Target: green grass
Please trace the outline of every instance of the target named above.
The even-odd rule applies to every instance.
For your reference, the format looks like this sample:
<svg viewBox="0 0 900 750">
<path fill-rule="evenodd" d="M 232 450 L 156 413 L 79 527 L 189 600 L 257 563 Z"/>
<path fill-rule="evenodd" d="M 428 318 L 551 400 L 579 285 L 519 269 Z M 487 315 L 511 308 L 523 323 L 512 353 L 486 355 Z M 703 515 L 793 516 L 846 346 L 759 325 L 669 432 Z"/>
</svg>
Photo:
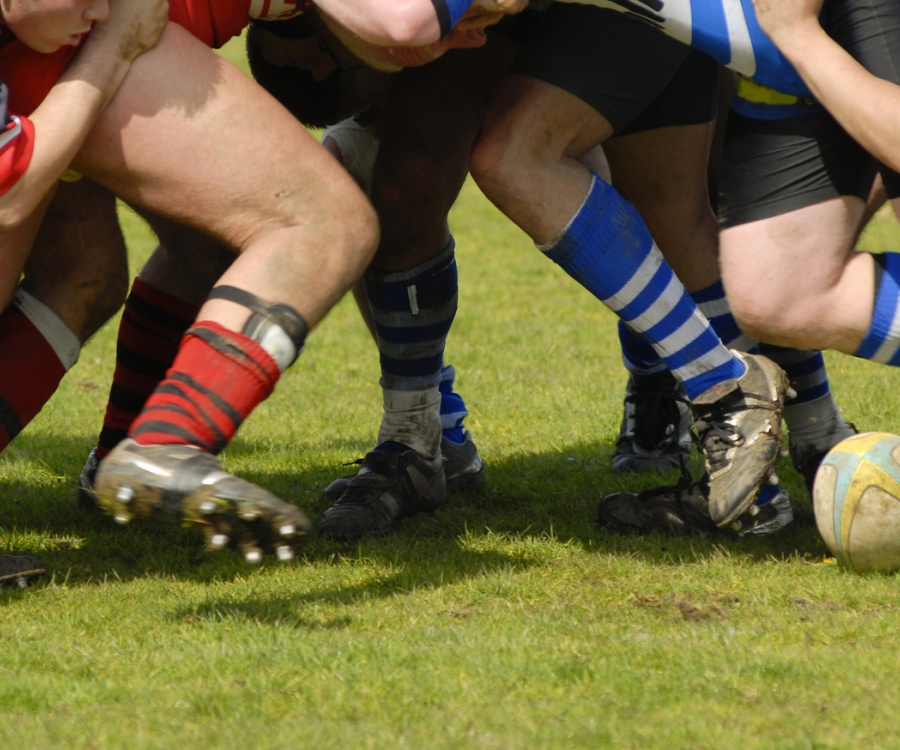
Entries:
<svg viewBox="0 0 900 750">
<path fill-rule="evenodd" d="M 346 545 L 315 539 L 296 562 L 248 567 L 232 552 L 207 555 L 193 530 L 145 523 L 122 527 L 76 508 L 74 482 L 98 431 L 113 365 L 115 323 L 90 342 L 55 398 L 0 459 L 0 549 L 38 554 L 51 572 L 29 591 L 0 591 L 0 747 L 83 748 L 778 748 L 900 747 L 896 718 L 900 592 L 896 576 L 855 576 L 833 565 L 815 531 L 802 483 L 785 460 L 779 473 L 796 502 L 798 525 L 775 539 L 733 541 L 619 537 L 592 526 L 594 503 L 608 491 L 643 488 L 648 480 L 613 476 L 610 470 L 624 383 L 612 315 L 549 263 L 468 184 L 452 217 L 461 276 L 460 310 L 447 352 L 472 415 L 468 421 L 489 468 L 489 487 L 477 496 L 454 496 L 435 515 L 410 518 L 389 538 Z M 325 507 L 318 490 L 374 443 L 380 416 L 377 355 L 350 300 L 345 300 L 312 336 L 298 364 L 284 376 L 274 396 L 254 413 L 224 457 L 228 468 L 271 488 L 317 517 Z M 865 429 L 896 431 L 896 372 L 839 355 L 828 355 L 834 389 L 847 417 Z M 136 270 L 153 241 L 132 215 L 124 215 Z M 881 216 L 867 239 L 875 249 L 898 247 L 895 220 Z"/>
</svg>

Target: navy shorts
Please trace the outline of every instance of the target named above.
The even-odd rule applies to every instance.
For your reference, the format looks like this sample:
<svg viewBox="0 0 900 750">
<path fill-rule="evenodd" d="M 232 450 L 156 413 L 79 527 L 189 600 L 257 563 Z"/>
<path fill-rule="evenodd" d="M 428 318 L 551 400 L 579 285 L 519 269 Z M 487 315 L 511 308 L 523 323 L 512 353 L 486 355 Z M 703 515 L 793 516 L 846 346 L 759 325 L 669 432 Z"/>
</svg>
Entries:
<svg viewBox="0 0 900 750">
<path fill-rule="evenodd" d="M 708 123 L 715 118 L 717 105 L 718 64 L 710 58 L 665 35 L 643 22 L 618 12 L 586 5 L 556 4 L 537 22 L 509 72 L 544 81 L 572 94 L 591 106 L 610 122 L 616 135 L 641 132 L 658 128 Z"/>
<path fill-rule="evenodd" d="M 887 194 L 891 199 L 900 196 L 900 174 L 880 163 L 855 142 L 827 112 L 819 109 L 817 113 L 770 120 L 729 115 L 720 181 L 719 214 L 721 226 L 728 227 L 776 216 L 841 196 L 855 196 L 865 200 L 869 195 L 876 173 L 881 173 Z M 900 84 L 900 4 L 895 0 L 828 0 L 822 16 L 822 24 L 831 36 L 867 69 L 877 76 Z"/>
</svg>

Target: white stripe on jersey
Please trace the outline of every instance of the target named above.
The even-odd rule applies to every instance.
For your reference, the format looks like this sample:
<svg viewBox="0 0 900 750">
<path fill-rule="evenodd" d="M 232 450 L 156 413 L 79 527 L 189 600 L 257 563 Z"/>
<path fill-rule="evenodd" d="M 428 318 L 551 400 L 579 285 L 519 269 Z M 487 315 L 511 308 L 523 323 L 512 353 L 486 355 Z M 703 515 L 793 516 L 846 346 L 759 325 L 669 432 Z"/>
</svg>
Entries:
<svg viewBox="0 0 900 750">
<path fill-rule="evenodd" d="M 10 118 L 12 123 L 0 136 L 0 150 L 2 150 L 19 136 L 22 131 L 22 127 L 20 119 L 16 115 L 11 115 Z"/>
<path fill-rule="evenodd" d="M 693 47 L 694 23 L 691 0 L 665 0 L 658 9 L 641 0 L 633 0 L 631 6 L 621 0 L 558 0 L 562 2 L 591 5 L 616 11 L 643 18 L 660 28 L 666 35 Z M 726 27 L 723 31 L 727 36 L 727 42 L 730 49 L 729 59 L 720 59 L 716 54 L 712 56 L 734 70 L 751 78 L 756 73 L 757 67 L 755 51 L 741 0 L 719 0 Z M 701 30 L 721 38 L 723 33 L 718 33 L 712 22 L 701 14 L 697 20 Z M 709 54 L 711 51 L 699 45 L 699 49 Z M 646 12 L 637 9 L 642 5 L 646 5 Z"/>
<path fill-rule="evenodd" d="M 750 34 L 743 8 L 739 1 L 723 3 L 732 57 L 728 67 L 748 77 L 752 77 L 756 71 L 756 59 Z"/>
<path fill-rule="evenodd" d="M 297 0 L 251 0 L 250 7 L 248 11 L 249 17 L 256 19 L 267 20 L 274 20 L 295 15 L 298 10 L 298 4 Z"/>
</svg>

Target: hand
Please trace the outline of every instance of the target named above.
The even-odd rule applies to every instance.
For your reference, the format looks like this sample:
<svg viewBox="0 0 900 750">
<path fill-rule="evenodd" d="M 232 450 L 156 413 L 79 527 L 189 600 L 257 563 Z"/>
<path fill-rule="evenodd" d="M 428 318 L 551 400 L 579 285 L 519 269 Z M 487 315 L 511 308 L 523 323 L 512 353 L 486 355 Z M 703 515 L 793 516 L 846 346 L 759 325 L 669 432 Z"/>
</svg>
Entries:
<svg viewBox="0 0 900 750">
<path fill-rule="evenodd" d="M 111 49 L 112 53 L 128 63 L 155 45 L 162 33 L 168 21 L 168 0 L 111 0 L 109 16 L 106 20 L 95 24 L 85 42 L 85 46 L 97 47 L 105 46 Z"/>
<path fill-rule="evenodd" d="M 436 59 L 451 49 L 472 48 L 481 47 L 486 43 L 487 39 L 482 29 L 474 29 L 462 30 L 456 27 L 444 39 L 428 45 L 409 47 L 383 48 L 384 61 L 398 68 L 413 67 L 424 65 Z"/>
<path fill-rule="evenodd" d="M 818 18 L 823 4 L 823 0 L 754 0 L 754 5 L 760 26 L 779 48 L 786 46 L 796 38 L 801 30 L 809 28 L 813 25 L 819 26 Z"/>
<path fill-rule="evenodd" d="M 525 9 L 528 5 L 528 0 L 474 0 L 467 14 L 469 13 L 486 14 L 515 14 Z"/>
</svg>

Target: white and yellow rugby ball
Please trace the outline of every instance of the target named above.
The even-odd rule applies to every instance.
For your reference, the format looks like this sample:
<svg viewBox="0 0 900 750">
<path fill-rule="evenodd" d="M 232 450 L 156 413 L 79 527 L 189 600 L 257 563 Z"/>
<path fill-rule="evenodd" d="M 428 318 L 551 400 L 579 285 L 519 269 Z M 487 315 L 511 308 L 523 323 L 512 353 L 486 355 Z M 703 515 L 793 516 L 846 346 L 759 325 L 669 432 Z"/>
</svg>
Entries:
<svg viewBox="0 0 900 750">
<path fill-rule="evenodd" d="M 855 435 L 843 441 L 830 450 L 818 468 L 814 483 L 813 502 L 818 529 L 827 547 L 842 565 L 859 573 L 892 571 L 900 569 L 900 436 L 880 431 Z"/>
</svg>

